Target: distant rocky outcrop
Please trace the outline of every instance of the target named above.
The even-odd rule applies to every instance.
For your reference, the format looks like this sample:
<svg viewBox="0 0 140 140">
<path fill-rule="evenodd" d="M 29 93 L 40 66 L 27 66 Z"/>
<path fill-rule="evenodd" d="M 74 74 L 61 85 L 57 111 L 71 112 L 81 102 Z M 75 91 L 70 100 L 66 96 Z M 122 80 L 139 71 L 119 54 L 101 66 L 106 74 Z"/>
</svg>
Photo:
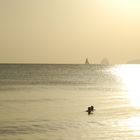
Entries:
<svg viewBox="0 0 140 140">
<path fill-rule="evenodd" d="M 109 65 L 109 62 L 107 58 L 104 58 L 101 60 L 101 64 L 104 65 Z"/>
<path fill-rule="evenodd" d="M 133 59 L 135 60 L 131 60 L 126 63 L 130 64 L 140 64 L 140 59 Z"/>
</svg>

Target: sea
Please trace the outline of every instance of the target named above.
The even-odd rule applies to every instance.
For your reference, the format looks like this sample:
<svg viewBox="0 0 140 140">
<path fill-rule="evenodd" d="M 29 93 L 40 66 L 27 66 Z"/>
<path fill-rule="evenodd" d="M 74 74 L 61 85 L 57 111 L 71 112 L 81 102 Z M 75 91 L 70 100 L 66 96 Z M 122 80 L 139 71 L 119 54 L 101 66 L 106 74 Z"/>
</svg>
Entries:
<svg viewBox="0 0 140 140">
<path fill-rule="evenodd" d="M 92 64 L 88 65 L 82 64 L 0 64 L 0 140 L 140 140 L 140 65 L 131 64 L 113 65 L 100 65 Z M 90 114 L 86 113 L 87 107 L 94 106 L 95 110 Z"/>
</svg>

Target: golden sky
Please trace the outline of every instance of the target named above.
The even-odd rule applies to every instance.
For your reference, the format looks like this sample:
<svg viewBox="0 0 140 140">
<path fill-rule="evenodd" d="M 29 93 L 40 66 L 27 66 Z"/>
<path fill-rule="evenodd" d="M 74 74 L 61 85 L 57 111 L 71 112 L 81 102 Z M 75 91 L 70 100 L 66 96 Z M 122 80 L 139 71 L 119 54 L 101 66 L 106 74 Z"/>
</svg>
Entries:
<svg viewBox="0 0 140 140">
<path fill-rule="evenodd" d="M 129 60 L 133 59 L 140 58 L 140 0 L 0 0 L 0 17 L 1 21 L 0 26 L 0 63 L 5 62 L 12 63 L 84 63 L 86 57 L 88 57 L 91 63 L 99 63 L 105 57 L 109 59 L 110 63 L 125 63 Z"/>
</svg>

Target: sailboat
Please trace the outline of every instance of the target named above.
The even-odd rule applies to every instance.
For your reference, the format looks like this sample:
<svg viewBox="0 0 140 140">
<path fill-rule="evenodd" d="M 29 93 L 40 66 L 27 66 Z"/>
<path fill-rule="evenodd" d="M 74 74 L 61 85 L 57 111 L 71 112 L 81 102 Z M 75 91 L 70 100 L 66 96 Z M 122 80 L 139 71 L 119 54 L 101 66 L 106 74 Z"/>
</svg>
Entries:
<svg viewBox="0 0 140 140">
<path fill-rule="evenodd" d="M 85 64 L 89 64 L 88 58 L 86 58 Z"/>
</svg>

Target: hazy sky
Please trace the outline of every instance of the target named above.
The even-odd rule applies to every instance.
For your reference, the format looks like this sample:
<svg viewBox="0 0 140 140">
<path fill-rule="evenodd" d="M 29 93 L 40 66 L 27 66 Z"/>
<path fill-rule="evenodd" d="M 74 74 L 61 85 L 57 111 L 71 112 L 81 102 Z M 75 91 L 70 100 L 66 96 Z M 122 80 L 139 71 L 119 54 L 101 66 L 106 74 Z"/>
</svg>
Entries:
<svg viewBox="0 0 140 140">
<path fill-rule="evenodd" d="M 91 63 L 100 63 L 102 58 L 107 57 L 111 63 L 124 63 L 132 59 L 140 58 L 140 0 L 0 0 L 0 62 L 33 63 L 84 63 L 86 57 L 88 57 Z"/>
</svg>

